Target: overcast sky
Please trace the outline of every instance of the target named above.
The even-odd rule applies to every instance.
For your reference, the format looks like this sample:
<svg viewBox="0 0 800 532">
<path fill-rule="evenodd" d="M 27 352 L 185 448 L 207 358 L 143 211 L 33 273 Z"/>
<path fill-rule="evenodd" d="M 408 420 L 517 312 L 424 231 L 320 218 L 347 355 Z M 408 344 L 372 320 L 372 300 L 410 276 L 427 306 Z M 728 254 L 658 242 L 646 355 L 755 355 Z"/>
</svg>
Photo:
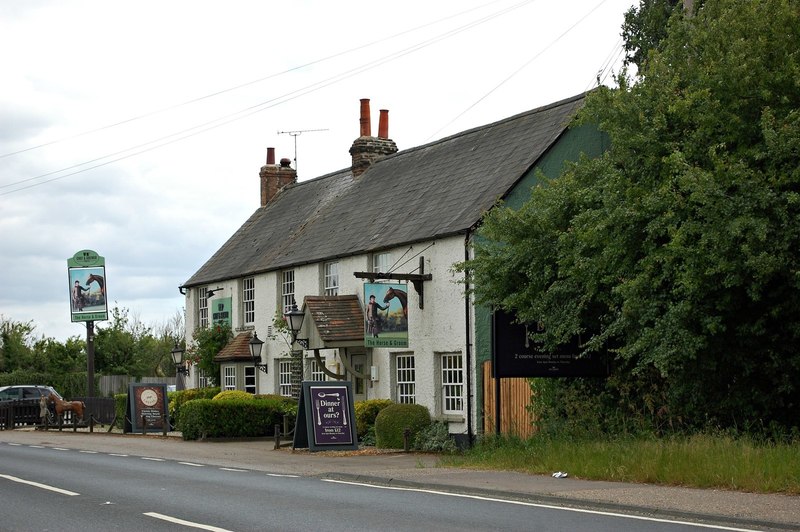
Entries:
<svg viewBox="0 0 800 532">
<path fill-rule="evenodd" d="M 7 320 L 34 323 L 36 337 L 85 337 L 84 325 L 70 322 L 67 259 L 85 248 L 105 256 L 109 305 L 124 308 L 146 325 L 159 326 L 183 310 L 184 299 L 177 290 L 259 206 L 259 169 L 265 162 L 267 147 L 276 147 L 276 158 L 292 158 L 301 182 L 350 166 L 349 148 L 359 133 L 359 98 L 371 99 L 373 134 L 377 134 L 378 109 L 389 109 L 389 135 L 401 151 L 577 94 L 596 86 L 598 76 L 608 85 L 622 62 L 620 30 L 624 12 L 637 2 L 626 0 L 479 0 L 390 2 L 309 0 L 215 2 L 172 0 L 129 2 L 45 0 L 4 0 L 0 5 L 0 199 L 0 314 Z"/>
</svg>

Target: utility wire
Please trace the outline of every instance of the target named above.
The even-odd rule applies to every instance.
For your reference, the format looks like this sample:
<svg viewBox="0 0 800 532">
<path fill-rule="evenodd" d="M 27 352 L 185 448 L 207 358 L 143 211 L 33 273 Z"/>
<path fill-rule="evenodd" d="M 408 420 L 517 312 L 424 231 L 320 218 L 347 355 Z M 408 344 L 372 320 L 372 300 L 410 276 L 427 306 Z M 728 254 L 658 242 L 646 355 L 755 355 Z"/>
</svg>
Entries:
<svg viewBox="0 0 800 532">
<path fill-rule="evenodd" d="M 269 100 L 254 105 L 236 112 L 141 144 L 65 168 L 6 184 L 0 185 L 0 189 L 16 186 L 83 166 L 97 162 L 98 164 L 12 190 L 0 193 L 3 196 L 68 177 L 138 155 L 225 125 L 316 91 L 429 46 L 457 34 L 496 18 L 536 0 L 527 0 L 426 40 L 364 64 L 344 72 Z M 102 163 L 98 161 L 120 155 L 121 156 Z M 121 154 L 142 148 L 149 147 L 123 156 Z"/>
<path fill-rule="evenodd" d="M 161 114 L 256 84 L 346 55 L 399 37 L 467 14 L 471 12 L 501 1 L 502 0 L 493 0 L 493 1 L 407 30 L 361 45 L 297 66 L 250 81 L 179 103 L 165 107 L 93 129 L 82 132 L 0 155 L 0 159 L 71 140 Z"/>
<path fill-rule="evenodd" d="M 493 93 L 514 77 L 564 37 L 593 13 L 608 0 L 601 0 L 598 4 L 571 26 L 532 57 L 493 88 L 482 96 L 454 118 L 437 130 L 426 139 L 426 142 L 431 140 L 443 130 L 451 125 Z"/>
</svg>

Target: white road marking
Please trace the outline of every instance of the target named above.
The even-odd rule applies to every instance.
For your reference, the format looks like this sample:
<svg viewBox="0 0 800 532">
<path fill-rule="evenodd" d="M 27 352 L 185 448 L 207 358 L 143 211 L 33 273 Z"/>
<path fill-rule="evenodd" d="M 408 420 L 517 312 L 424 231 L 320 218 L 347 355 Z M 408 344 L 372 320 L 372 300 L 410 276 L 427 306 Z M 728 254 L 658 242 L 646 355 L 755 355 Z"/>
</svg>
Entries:
<svg viewBox="0 0 800 532">
<path fill-rule="evenodd" d="M 125 454 L 109 453 L 109 456 L 120 457 L 127 457 L 130 455 Z"/>
<path fill-rule="evenodd" d="M 142 460 L 153 461 L 159 462 L 163 462 L 165 461 L 164 459 L 148 457 L 141 457 Z"/>
<path fill-rule="evenodd" d="M 146 512 L 144 515 L 165 521 L 204 530 L 215 532 L 231 532 L 226 529 L 194 522 L 184 520 L 154 512 Z"/>
<path fill-rule="evenodd" d="M 77 452 L 81 453 L 90 454 L 98 454 L 98 452 L 97 451 L 85 450 L 80 450 Z"/>
<path fill-rule="evenodd" d="M 221 467 L 219 469 L 223 471 L 238 472 L 247 472 L 247 470 L 231 468 Z"/>
<path fill-rule="evenodd" d="M 757 532 L 753 529 L 737 528 L 675 520 L 623 514 L 619 513 L 567 507 L 538 503 L 510 500 L 474 495 L 444 492 L 435 490 L 380 485 L 328 479 L 320 479 L 327 482 L 389 490 L 408 491 L 471 499 L 533 507 L 581 513 L 663 523 L 686 525 L 701 528 L 706 528 L 739 532 Z"/>
<path fill-rule="evenodd" d="M 276 477 L 295 478 L 299 478 L 299 475 L 283 474 L 281 474 L 267 473 L 267 476 Z"/>
<path fill-rule="evenodd" d="M 179 464 L 184 465 L 195 467 L 204 467 L 204 465 L 200 464 L 193 463 L 187 462 L 178 462 Z"/>
<path fill-rule="evenodd" d="M 0 478 L 4 478 L 10 480 L 14 482 L 25 484 L 44 489 L 65 495 L 72 496 L 76 496 L 80 494 L 78 493 L 35 482 L 8 475 L 0 474 Z"/>
</svg>

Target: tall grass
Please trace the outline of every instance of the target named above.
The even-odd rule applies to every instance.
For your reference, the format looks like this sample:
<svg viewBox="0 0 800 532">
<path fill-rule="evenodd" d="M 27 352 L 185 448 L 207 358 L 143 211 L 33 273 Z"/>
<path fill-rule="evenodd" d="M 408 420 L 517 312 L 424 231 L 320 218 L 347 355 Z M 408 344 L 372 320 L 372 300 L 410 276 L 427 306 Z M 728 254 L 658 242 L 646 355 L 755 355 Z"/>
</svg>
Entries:
<svg viewBox="0 0 800 532">
<path fill-rule="evenodd" d="M 462 454 L 450 456 L 442 459 L 445 466 L 518 471 L 534 474 L 549 474 L 555 471 L 567 471 L 571 476 L 586 479 L 618 481 L 770 493 L 800 494 L 800 443 L 760 442 L 748 437 L 738 437 L 710 435 L 678 436 L 663 438 L 578 439 L 540 434 L 525 440 L 514 438 L 485 437 L 476 446 Z"/>
</svg>

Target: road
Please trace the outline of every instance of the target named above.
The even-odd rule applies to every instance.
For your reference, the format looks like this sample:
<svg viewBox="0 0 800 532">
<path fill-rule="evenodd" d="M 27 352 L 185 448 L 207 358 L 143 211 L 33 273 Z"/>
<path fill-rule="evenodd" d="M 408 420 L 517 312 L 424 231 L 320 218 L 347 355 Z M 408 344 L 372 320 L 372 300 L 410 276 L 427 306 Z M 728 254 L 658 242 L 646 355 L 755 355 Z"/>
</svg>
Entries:
<svg viewBox="0 0 800 532">
<path fill-rule="evenodd" d="M 425 489 L 379 486 L 196 462 L 40 445 L 2 443 L 0 453 L 0 529 L 8 532 L 38 530 L 68 531 L 119 530 L 125 531 L 224 530 L 238 531 L 309 530 L 349 531 L 364 530 L 459 530 L 522 530 L 665 531 L 698 530 L 699 525 L 598 511 L 571 509 L 502 498 L 439 492 Z"/>
</svg>

